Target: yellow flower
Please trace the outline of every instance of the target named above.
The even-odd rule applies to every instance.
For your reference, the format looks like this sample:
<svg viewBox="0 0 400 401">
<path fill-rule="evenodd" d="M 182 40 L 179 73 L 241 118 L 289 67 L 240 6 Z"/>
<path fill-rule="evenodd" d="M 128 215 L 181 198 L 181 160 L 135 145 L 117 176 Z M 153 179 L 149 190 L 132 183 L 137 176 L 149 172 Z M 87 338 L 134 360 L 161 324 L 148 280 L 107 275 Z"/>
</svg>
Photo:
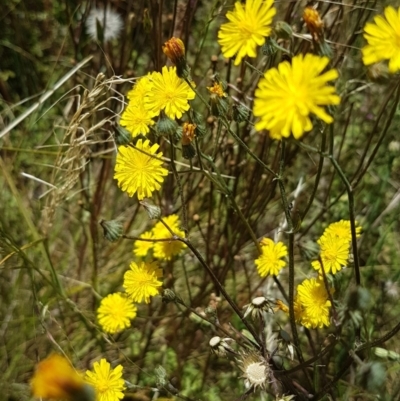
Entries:
<svg viewBox="0 0 400 401">
<path fill-rule="evenodd" d="M 346 239 L 351 242 L 351 232 L 350 221 L 346 220 L 339 220 L 341 221 L 330 224 L 325 230 L 323 234 L 330 233 L 340 238 Z M 357 225 L 357 221 L 356 224 L 356 237 L 359 237 L 361 234 L 361 227 Z"/>
<path fill-rule="evenodd" d="M 301 324 L 308 328 L 320 328 L 330 325 L 329 314 L 331 303 L 328 298 L 328 294 L 323 281 L 319 279 L 313 278 L 304 280 L 297 288 L 297 301 L 301 308 Z"/>
<path fill-rule="evenodd" d="M 147 109 L 151 112 L 157 115 L 163 110 L 165 110 L 165 114 L 171 119 L 180 118 L 182 117 L 183 112 L 189 110 L 190 105 L 189 105 L 188 101 L 194 99 L 195 95 L 194 91 L 190 87 L 187 82 L 177 76 L 176 67 L 168 67 L 164 66 L 162 69 L 162 73 L 157 72 L 153 72 L 151 77 L 153 86 L 152 89 L 145 100 Z"/>
<path fill-rule="evenodd" d="M 278 275 L 280 271 L 286 264 L 285 260 L 281 260 L 288 254 L 286 246 L 281 242 L 275 243 L 271 239 L 267 238 L 263 238 L 261 242 L 261 248 L 262 254 L 255 261 L 259 275 L 262 277 L 269 275 Z"/>
<path fill-rule="evenodd" d="M 169 230 L 160 222 L 157 222 L 152 231 L 154 239 L 164 239 L 171 238 L 171 241 L 156 241 L 154 245 L 154 257 L 160 259 L 171 260 L 173 256 L 177 255 L 187 246 L 180 241 L 174 240 Z M 180 230 L 179 225 L 180 227 L 179 217 L 174 214 L 163 219 L 164 223 L 169 227 L 174 234 L 180 237 L 185 237 L 184 231 Z"/>
<path fill-rule="evenodd" d="M 124 379 L 122 379 L 123 366 L 119 365 L 112 369 L 109 363 L 103 357 L 100 361 L 93 364 L 93 368 L 94 372 L 90 371 L 86 371 L 86 381 L 95 388 L 96 394 L 96 401 L 118 401 L 124 397 L 123 391 L 125 388 L 124 383 Z"/>
<path fill-rule="evenodd" d="M 310 54 L 294 56 L 291 64 L 287 61 L 280 63 L 277 68 L 273 68 L 267 71 L 261 79 L 255 92 L 254 109 L 254 115 L 260 117 L 260 121 L 254 125 L 257 130 L 266 129 L 270 131 L 270 136 L 275 139 L 282 139 L 282 137 L 289 137 L 292 132 L 296 140 L 303 136 L 304 132 L 310 131 L 313 127 L 310 117 L 311 112 L 327 123 L 333 123 L 333 118 L 320 106 L 327 105 L 336 105 L 340 103 L 340 97 L 336 94 L 333 86 L 326 85 L 328 81 L 335 80 L 339 76 L 335 68 L 323 73 L 322 72 L 329 63 L 329 58 Z"/>
<path fill-rule="evenodd" d="M 153 191 L 159 190 L 164 179 L 163 177 L 167 175 L 168 171 L 162 167 L 162 161 L 158 159 L 162 157 L 162 152 L 155 154 L 160 145 L 156 144 L 151 146 L 148 139 L 143 142 L 141 138 L 137 143 L 135 148 L 128 146 L 119 146 L 116 162 L 114 178 L 118 180 L 118 186 L 131 197 L 137 192 L 139 201 L 146 197 L 151 197 Z"/>
<path fill-rule="evenodd" d="M 244 6 L 239 1 L 235 3 L 235 10 L 228 12 L 226 16 L 229 22 L 222 24 L 218 34 L 218 41 L 221 46 L 223 55 L 228 58 L 233 57 L 236 53 L 235 65 L 239 65 L 241 61 L 245 56 L 256 57 L 256 48 L 263 45 L 266 37 L 270 36 L 272 30 L 271 25 L 273 18 L 277 11 L 273 6 L 273 0 L 247 0 Z"/>
<path fill-rule="evenodd" d="M 208 91 L 212 94 L 214 94 L 221 98 L 223 97 L 227 97 L 227 95 L 224 91 L 223 87 L 221 83 L 215 82 L 212 87 L 207 87 Z"/>
<path fill-rule="evenodd" d="M 137 308 L 132 302 L 123 295 L 119 293 L 113 293 L 115 294 L 110 294 L 106 297 L 102 299 L 101 303 L 97 311 L 98 320 L 104 331 L 111 333 L 117 333 L 131 326 L 130 320 L 136 317 Z"/>
<path fill-rule="evenodd" d="M 163 283 L 157 279 L 162 277 L 162 272 L 157 263 L 155 262 L 149 263 L 141 262 L 137 265 L 134 261 L 130 265 L 130 269 L 125 273 L 124 278 L 123 286 L 128 294 L 134 302 L 141 302 L 150 303 L 150 297 L 159 294 L 162 284 Z"/>
<path fill-rule="evenodd" d="M 325 273 L 330 273 L 335 274 L 340 271 L 342 267 L 347 265 L 348 258 L 349 254 L 349 241 L 347 238 L 339 237 L 330 231 L 323 234 L 317 242 L 320 246 L 320 255 Z M 314 269 L 319 270 L 321 269 L 321 265 L 319 261 L 313 261 L 312 265 Z"/>
<path fill-rule="evenodd" d="M 56 400 L 73 400 L 79 397 L 83 400 L 90 400 L 90 388 L 88 388 L 82 378 L 74 369 L 70 364 L 67 359 L 60 355 L 56 354 L 53 354 L 37 364 L 35 372 L 31 381 L 31 386 L 34 397 L 41 398 L 50 398 Z"/>
<path fill-rule="evenodd" d="M 150 241 L 146 241 L 136 240 L 134 244 L 134 248 L 133 252 L 136 256 L 145 257 L 150 249 L 152 249 L 154 245 L 154 242 Z M 151 231 L 148 231 L 141 234 L 139 238 L 150 240 L 154 237 Z"/>
<path fill-rule="evenodd" d="M 127 93 L 127 97 L 129 100 L 139 104 L 144 104 L 144 100 L 145 98 L 151 90 L 153 85 L 152 82 L 151 78 L 151 74 L 147 74 L 149 75 L 142 77 L 138 80 L 137 81 L 131 90 Z"/>
<path fill-rule="evenodd" d="M 138 103 L 134 101 L 130 101 L 123 113 L 120 120 L 120 125 L 126 128 L 132 135 L 133 138 L 141 134 L 145 135 L 150 131 L 149 127 L 155 124 L 154 120 L 152 118 L 153 115 L 145 108 L 143 104 Z"/>
<path fill-rule="evenodd" d="M 373 64 L 383 60 L 389 60 L 389 72 L 394 73 L 400 70 L 400 8 L 396 9 L 391 6 L 387 6 L 384 11 L 384 16 L 378 15 L 374 17 L 374 23 L 367 23 L 364 28 L 364 36 L 368 43 L 365 47 L 362 48 L 363 64 L 368 65 Z"/>
</svg>

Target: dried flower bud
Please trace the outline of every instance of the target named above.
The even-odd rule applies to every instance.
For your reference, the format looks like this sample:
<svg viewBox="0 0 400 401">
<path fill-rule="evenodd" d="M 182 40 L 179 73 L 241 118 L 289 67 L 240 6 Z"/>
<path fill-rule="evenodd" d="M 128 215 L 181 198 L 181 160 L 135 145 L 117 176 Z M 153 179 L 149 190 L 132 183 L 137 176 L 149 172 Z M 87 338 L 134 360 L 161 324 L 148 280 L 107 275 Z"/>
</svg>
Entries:
<svg viewBox="0 0 400 401">
<path fill-rule="evenodd" d="M 266 312 L 273 312 L 270 301 L 264 297 L 257 297 L 252 300 L 250 304 L 245 305 L 244 308 L 247 308 L 244 314 L 244 318 L 250 314 L 252 314 L 251 315 L 253 319 L 260 319 L 263 317 L 263 313 Z"/>
<path fill-rule="evenodd" d="M 108 221 L 104 220 L 100 220 L 100 225 L 102 226 L 104 233 L 104 238 L 111 242 L 115 242 L 116 241 L 122 236 L 123 230 L 123 225 L 120 221 L 116 220 L 112 220 Z"/>
<path fill-rule="evenodd" d="M 226 357 L 228 353 L 237 354 L 229 344 L 235 341 L 231 338 L 224 338 L 222 339 L 218 336 L 214 336 L 209 342 L 209 344 L 213 353 L 220 357 Z"/>
</svg>

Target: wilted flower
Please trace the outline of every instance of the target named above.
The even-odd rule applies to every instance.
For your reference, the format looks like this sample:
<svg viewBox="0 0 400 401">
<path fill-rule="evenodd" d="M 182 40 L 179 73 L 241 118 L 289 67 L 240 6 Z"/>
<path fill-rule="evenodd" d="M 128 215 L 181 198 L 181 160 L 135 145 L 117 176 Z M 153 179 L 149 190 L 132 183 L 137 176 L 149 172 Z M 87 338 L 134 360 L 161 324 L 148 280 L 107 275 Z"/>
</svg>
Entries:
<svg viewBox="0 0 400 401">
<path fill-rule="evenodd" d="M 273 308 L 271 307 L 271 303 L 269 300 L 262 296 L 253 299 L 250 304 L 245 305 L 246 310 L 244 314 L 244 318 L 250 314 L 251 314 L 252 318 L 255 319 L 259 319 L 263 317 L 263 313 L 266 312 L 273 312 Z"/>
<path fill-rule="evenodd" d="M 228 353 L 237 354 L 229 344 L 234 342 L 235 341 L 231 338 L 220 338 L 219 336 L 215 336 L 210 339 L 209 344 L 211 348 L 211 351 L 220 357 L 225 357 Z"/>
<path fill-rule="evenodd" d="M 255 388 L 259 387 L 265 390 L 268 381 L 270 370 L 269 366 L 265 360 L 262 356 L 254 352 L 248 353 L 242 353 L 240 359 L 238 359 L 240 369 L 242 370 L 245 381 L 245 386 L 248 388 L 254 387 Z"/>
</svg>

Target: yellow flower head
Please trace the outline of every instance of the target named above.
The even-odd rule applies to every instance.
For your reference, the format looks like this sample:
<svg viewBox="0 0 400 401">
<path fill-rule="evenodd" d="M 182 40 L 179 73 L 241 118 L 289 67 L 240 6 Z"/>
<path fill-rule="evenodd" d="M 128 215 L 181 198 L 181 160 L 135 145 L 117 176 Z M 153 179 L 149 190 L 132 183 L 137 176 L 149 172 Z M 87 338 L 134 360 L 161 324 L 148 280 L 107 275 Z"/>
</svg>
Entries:
<svg viewBox="0 0 400 401">
<path fill-rule="evenodd" d="M 351 232 L 350 221 L 346 220 L 339 220 L 341 221 L 330 224 L 325 230 L 323 234 L 330 233 L 340 238 L 347 239 L 349 242 L 351 239 Z M 357 225 L 357 221 L 356 224 L 356 237 L 359 237 L 361 234 L 361 227 Z"/>
<path fill-rule="evenodd" d="M 348 238 L 339 237 L 330 231 L 328 231 L 320 237 L 320 238 L 317 242 L 320 246 L 320 255 L 325 273 L 330 273 L 335 274 L 340 271 L 342 267 L 347 265 L 349 254 L 350 246 Z M 320 271 L 321 265 L 319 261 L 315 261 L 311 263 L 315 270 Z"/>
<path fill-rule="evenodd" d="M 400 8 L 396 9 L 391 6 L 387 6 L 384 11 L 384 16 L 379 15 L 374 17 L 374 23 L 367 23 L 364 28 L 364 36 L 368 44 L 362 48 L 363 64 L 368 65 L 373 64 L 383 60 L 389 60 L 389 72 L 394 73 L 400 70 Z"/>
<path fill-rule="evenodd" d="M 145 257 L 149 251 L 149 250 L 153 248 L 154 244 L 154 242 L 150 241 L 146 241 L 137 240 L 134 244 L 134 248 L 133 252 L 136 256 Z M 147 232 L 142 233 L 139 238 L 146 239 L 144 240 L 149 240 L 153 239 L 153 235 L 151 231 L 147 231 Z"/>
<path fill-rule="evenodd" d="M 227 95 L 224 91 L 223 87 L 221 83 L 215 82 L 212 87 L 207 87 L 208 91 L 212 94 L 214 94 L 221 98 L 223 97 L 227 97 Z"/>
<path fill-rule="evenodd" d="M 340 97 L 335 94 L 335 88 L 326 83 L 337 78 L 339 73 L 334 69 L 321 73 L 329 63 L 329 58 L 310 54 L 294 56 L 291 64 L 287 61 L 280 63 L 277 68 L 273 68 L 267 71 L 261 79 L 255 92 L 254 109 L 254 115 L 261 118 L 255 126 L 257 130 L 266 129 L 270 131 L 270 136 L 275 139 L 282 139 L 282 137 L 289 137 L 292 132 L 296 140 L 303 136 L 304 132 L 310 131 L 313 127 L 310 117 L 311 112 L 327 123 L 333 123 L 333 118 L 320 106 L 329 105 L 336 105 L 340 103 Z"/>
<path fill-rule="evenodd" d="M 97 311 L 97 315 L 99 323 L 102 326 L 103 330 L 109 333 L 117 333 L 131 326 L 131 319 L 136 318 L 137 309 L 130 299 L 119 293 L 113 293 L 115 294 L 110 294 L 106 297 L 102 299 L 101 303 Z"/>
<path fill-rule="evenodd" d="M 319 279 L 313 278 L 304 280 L 297 288 L 297 301 L 301 308 L 301 312 L 300 317 L 302 325 L 308 328 L 320 328 L 330 325 L 329 318 L 329 314 L 331 303 L 328 298 L 328 294 L 323 281 Z"/>
<path fill-rule="evenodd" d="M 81 376 L 75 371 L 66 358 L 57 354 L 53 354 L 37 364 L 35 372 L 31 381 L 31 386 L 34 397 L 50 398 L 56 400 L 72 400 L 81 395 L 86 391 L 85 387 L 85 383 Z"/>
<path fill-rule="evenodd" d="M 281 259 L 288 255 L 286 246 L 281 242 L 275 243 L 271 239 L 267 238 L 263 238 L 261 242 L 261 248 L 262 254 L 255 261 L 259 275 L 262 277 L 269 275 L 278 275 L 280 271 L 287 263 Z"/>
<path fill-rule="evenodd" d="M 123 367 L 119 365 L 112 369 L 109 363 L 104 358 L 93 364 L 93 371 L 86 371 L 86 375 L 85 380 L 95 388 L 96 396 L 96 401 L 117 401 L 123 398 L 124 396 L 123 392 L 125 388 L 122 376 Z"/>
<path fill-rule="evenodd" d="M 162 284 L 163 283 L 157 279 L 162 277 L 162 272 L 157 263 L 156 262 L 150 263 L 141 262 L 137 264 L 133 261 L 130 265 L 130 269 L 125 273 L 124 278 L 123 287 L 132 300 L 139 303 L 141 302 L 150 303 L 150 297 L 159 294 Z"/>
<path fill-rule="evenodd" d="M 131 90 L 127 93 L 127 98 L 131 101 L 136 102 L 134 103 L 142 105 L 144 104 L 144 100 L 145 98 L 151 90 L 153 85 L 151 78 L 151 74 L 146 75 L 148 76 L 144 76 L 137 80 L 135 84 Z"/>
<path fill-rule="evenodd" d="M 160 222 L 157 222 L 152 231 L 154 239 L 164 239 L 171 238 L 171 241 L 161 241 L 155 242 L 154 247 L 154 258 L 160 259 L 171 260 L 173 256 L 177 255 L 187 246 L 180 241 L 174 240 L 169 230 Z M 185 233 L 179 228 L 180 226 L 179 217 L 174 214 L 163 219 L 164 223 L 169 227 L 174 234 L 180 237 L 185 237 Z"/>
<path fill-rule="evenodd" d="M 168 171 L 162 167 L 162 161 L 160 160 L 162 153 L 156 153 L 160 145 L 156 144 L 151 146 L 148 139 L 143 142 L 141 138 L 136 144 L 136 148 L 128 146 L 119 146 L 116 162 L 114 178 L 118 180 L 118 186 L 131 197 L 137 192 L 139 201 L 146 197 L 151 197 L 153 191 L 159 190 L 164 179 L 163 177 L 167 175 Z"/>
<path fill-rule="evenodd" d="M 132 137 L 135 137 L 141 134 L 145 135 L 150 131 L 149 127 L 155 124 L 154 120 L 152 118 L 153 115 L 145 108 L 143 104 L 134 101 L 130 101 L 128 105 L 122 114 L 120 121 L 120 125 L 124 127 L 132 134 Z"/>
<path fill-rule="evenodd" d="M 157 72 L 153 72 L 151 77 L 153 86 L 145 100 L 147 109 L 156 115 L 158 115 L 163 109 L 168 117 L 172 119 L 181 118 L 183 113 L 188 110 L 190 106 L 188 101 L 194 99 L 195 94 L 186 81 L 178 77 L 176 71 L 176 67 L 168 67 L 164 66 L 162 69 L 162 73 Z"/>
<path fill-rule="evenodd" d="M 270 36 L 272 20 L 277 11 L 273 6 L 273 0 L 247 0 L 244 6 L 241 2 L 235 2 L 235 11 L 229 11 L 226 16 L 229 22 L 222 24 L 218 34 L 218 41 L 221 46 L 224 57 L 230 58 L 236 55 L 234 65 L 239 65 L 242 59 L 246 56 L 256 58 L 256 48 L 263 45 L 266 37 Z"/>
</svg>

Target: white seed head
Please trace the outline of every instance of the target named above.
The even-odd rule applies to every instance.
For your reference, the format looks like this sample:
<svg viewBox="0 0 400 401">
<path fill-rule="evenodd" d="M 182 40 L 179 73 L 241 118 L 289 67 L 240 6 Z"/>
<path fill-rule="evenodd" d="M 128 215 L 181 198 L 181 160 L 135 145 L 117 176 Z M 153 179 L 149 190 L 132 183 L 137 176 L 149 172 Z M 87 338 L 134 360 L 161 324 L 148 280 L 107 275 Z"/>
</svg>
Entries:
<svg viewBox="0 0 400 401">
<path fill-rule="evenodd" d="M 112 10 L 109 6 L 106 9 L 93 7 L 90 12 L 88 17 L 86 21 L 86 30 L 89 36 L 94 40 L 98 40 L 97 23 L 103 28 L 104 41 L 108 41 L 114 39 L 118 37 L 122 28 L 123 24 L 122 20 L 119 14 Z"/>
</svg>

